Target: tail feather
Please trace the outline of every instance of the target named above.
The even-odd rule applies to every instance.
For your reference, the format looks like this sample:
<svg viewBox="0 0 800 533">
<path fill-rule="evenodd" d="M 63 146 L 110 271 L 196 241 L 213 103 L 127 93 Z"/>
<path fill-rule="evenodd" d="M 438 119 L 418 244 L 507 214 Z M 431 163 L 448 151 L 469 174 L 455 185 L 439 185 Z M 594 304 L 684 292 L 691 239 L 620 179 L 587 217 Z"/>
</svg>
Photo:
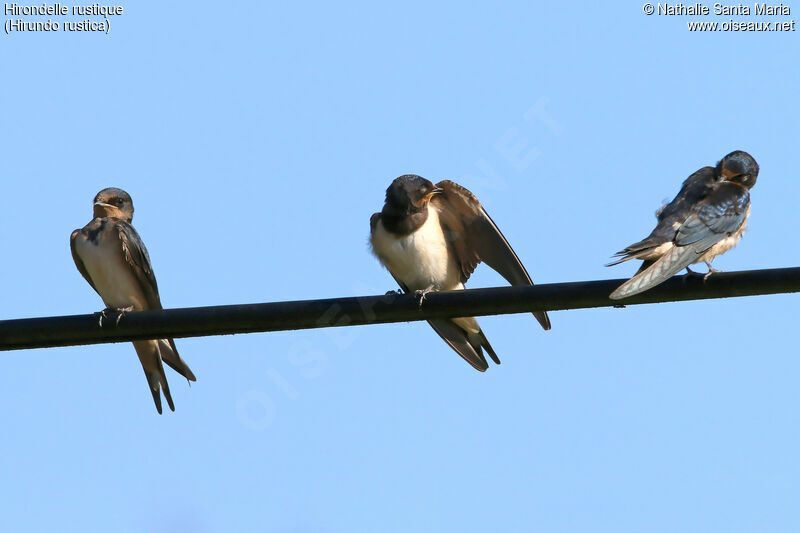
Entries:
<svg viewBox="0 0 800 533">
<path fill-rule="evenodd" d="M 464 359 L 476 369 L 482 372 L 488 369 L 488 363 L 483 352 L 484 348 L 496 365 L 502 364 L 474 318 L 470 317 L 452 319 L 434 319 L 428 321 L 440 337 Z"/>
<path fill-rule="evenodd" d="M 548 314 L 545 312 L 534 312 L 533 314 L 544 330 L 551 330 L 551 325 L 550 320 Z M 488 345 L 488 340 L 487 343 Z"/>
<path fill-rule="evenodd" d="M 484 348 L 496 365 L 500 365 L 501 363 L 499 359 L 482 330 L 479 330 L 477 334 L 470 334 L 469 338 L 470 344 L 477 350 Z"/>
<path fill-rule="evenodd" d="M 621 258 L 611 262 L 605 264 L 604 266 L 609 267 L 617 265 L 630 260 L 637 258 L 632 254 L 628 254 L 620 252 L 611 257 L 618 257 L 622 256 Z"/>
<path fill-rule="evenodd" d="M 145 372 L 148 383 L 158 414 L 162 414 L 162 406 L 160 389 L 158 386 L 156 380 L 156 387 L 153 386 L 153 381 L 151 375 Z"/>
<path fill-rule="evenodd" d="M 165 363 L 188 380 L 189 381 L 196 381 L 196 377 L 188 366 L 188 365 L 179 355 L 173 339 L 161 339 L 158 341 L 161 358 Z"/>
<path fill-rule="evenodd" d="M 648 256 L 659 246 L 664 242 L 660 241 L 651 236 L 636 243 L 632 244 L 616 253 L 612 257 L 619 259 L 606 264 L 606 267 L 614 266 L 633 259 L 642 259 Z"/>
<path fill-rule="evenodd" d="M 133 343 L 143 369 L 157 409 L 158 413 L 162 415 L 162 407 L 160 393 L 163 393 L 171 410 L 174 411 L 175 409 L 164 370 L 160 353 L 158 341 L 137 341 Z"/>
<path fill-rule="evenodd" d="M 171 395 L 169 387 L 161 360 L 159 358 L 159 371 L 162 382 L 161 383 L 161 387 L 163 394 L 166 399 L 171 411 L 175 411 L 174 404 Z"/>
<path fill-rule="evenodd" d="M 145 375 L 155 403 L 158 413 L 162 414 L 161 394 L 162 392 L 167 401 L 168 405 L 173 412 L 175 409 L 168 383 L 164 374 L 163 365 L 158 365 L 161 367 L 156 372 L 145 370 Z"/>
<path fill-rule="evenodd" d="M 482 352 L 480 345 L 474 345 L 470 340 L 467 333 L 451 319 L 433 319 L 428 321 L 437 334 L 465 360 L 477 370 L 483 372 L 488 369 L 488 364 Z"/>
<path fill-rule="evenodd" d="M 698 260 L 702 253 L 698 253 L 690 246 L 679 247 L 677 246 L 670 249 L 665 255 L 648 267 L 624 283 L 609 296 L 610 299 L 617 300 L 641 293 L 663 282 Z"/>
</svg>

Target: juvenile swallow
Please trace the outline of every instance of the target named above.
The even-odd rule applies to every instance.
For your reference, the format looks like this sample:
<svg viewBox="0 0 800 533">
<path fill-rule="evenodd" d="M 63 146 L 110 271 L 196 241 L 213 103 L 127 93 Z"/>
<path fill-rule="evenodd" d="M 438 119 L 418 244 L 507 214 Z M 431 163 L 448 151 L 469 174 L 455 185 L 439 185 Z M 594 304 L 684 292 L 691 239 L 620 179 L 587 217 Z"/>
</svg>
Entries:
<svg viewBox="0 0 800 533">
<path fill-rule="evenodd" d="M 760 169 L 754 158 L 744 151 L 734 151 L 723 158 L 715 167 L 707 166 L 697 171 L 685 180 L 679 193 L 672 201 L 657 212 L 658 224 L 648 237 L 618 252 L 614 257 L 621 258 L 605 266 L 611 266 L 633 259 L 640 259 L 644 261 L 636 275 L 624 283 L 610 295 L 611 299 L 617 300 L 643 292 L 661 283 L 684 269 L 691 273 L 689 266 L 695 263 L 704 262 L 708 268 L 707 276 L 716 271 L 711 265 L 713 259 L 734 247 L 745 232 L 750 211 L 750 189 L 755 185 Z"/>
<path fill-rule="evenodd" d="M 93 212 L 94 218 L 85 226 L 72 232 L 70 239 L 71 252 L 76 266 L 85 279 L 100 296 L 107 307 L 102 316 L 108 311 L 124 312 L 136 310 L 162 309 L 156 279 L 153 272 L 149 256 L 144 244 L 131 224 L 134 209 L 131 198 L 126 191 L 116 188 L 105 188 L 94 197 Z M 162 360 L 189 381 L 196 381 L 194 374 L 178 353 L 173 339 L 133 341 L 134 347 L 141 363 L 158 412 L 162 413 L 160 390 L 164 395 L 170 408 L 174 412 L 174 406 L 163 366 Z"/>
<path fill-rule="evenodd" d="M 384 208 L 370 217 L 372 251 L 392 275 L 405 293 L 413 291 L 421 302 L 429 292 L 443 290 L 461 290 L 478 264 L 483 261 L 499 273 L 512 285 L 533 285 L 532 280 L 517 256 L 498 228 L 472 193 L 454 182 L 445 180 L 435 184 L 417 175 L 405 175 L 395 179 L 387 190 Z M 432 319 L 428 322 L 444 341 L 477 370 L 484 371 L 489 367 L 483 352 L 483 348 L 497 365 L 500 361 L 473 316 L 458 318 Z M 550 330 L 550 322 L 546 312 L 536 312 L 535 316 L 545 330 Z"/>
</svg>

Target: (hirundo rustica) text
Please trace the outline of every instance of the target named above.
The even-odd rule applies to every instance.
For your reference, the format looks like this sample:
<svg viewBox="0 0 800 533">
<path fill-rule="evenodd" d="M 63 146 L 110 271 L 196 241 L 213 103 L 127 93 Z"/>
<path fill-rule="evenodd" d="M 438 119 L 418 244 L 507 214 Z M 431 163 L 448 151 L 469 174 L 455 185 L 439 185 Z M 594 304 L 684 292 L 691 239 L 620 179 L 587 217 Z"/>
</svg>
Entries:
<svg viewBox="0 0 800 533">
<path fill-rule="evenodd" d="M 111 19 L 116 16 L 121 16 L 124 11 L 124 7 L 120 5 L 102 5 L 98 3 L 90 5 L 80 5 L 68 6 L 60 3 L 32 5 L 22 5 L 15 3 L 4 3 L 4 14 L 7 18 L 4 23 L 4 30 L 6 34 L 21 32 L 100 32 L 108 34 L 111 27 Z M 38 17 L 49 17 L 45 21 Z M 22 17 L 36 17 L 36 19 L 26 18 Z"/>
</svg>

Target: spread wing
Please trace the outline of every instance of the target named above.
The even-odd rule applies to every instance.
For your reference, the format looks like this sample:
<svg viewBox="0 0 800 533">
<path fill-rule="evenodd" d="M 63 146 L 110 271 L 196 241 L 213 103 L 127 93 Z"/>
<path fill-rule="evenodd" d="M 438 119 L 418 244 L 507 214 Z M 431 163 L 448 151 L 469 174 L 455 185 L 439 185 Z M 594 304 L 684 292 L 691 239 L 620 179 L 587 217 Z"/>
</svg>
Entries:
<svg viewBox="0 0 800 533">
<path fill-rule="evenodd" d="M 443 192 L 432 197 L 430 204 L 436 208 L 441 222 L 456 255 L 461 272 L 462 282 L 466 282 L 479 263 L 483 261 L 500 274 L 512 285 L 533 285 L 532 279 L 504 236 L 477 199 L 470 191 L 451 181 L 445 180 L 436 184 Z M 535 312 L 535 316 L 545 330 L 550 329 L 550 322 L 546 312 Z"/>
<path fill-rule="evenodd" d="M 748 190 L 735 184 L 723 183 L 695 208 L 678 229 L 673 241 L 674 245 L 668 252 L 651 266 L 626 282 L 610 295 L 610 299 L 620 299 L 642 292 L 659 284 L 700 259 L 715 244 L 739 230 L 747 217 L 750 201 Z"/>
<path fill-rule="evenodd" d="M 148 252 L 143 242 L 134 228 L 126 222 L 121 220 L 114 220 L 114 226 L 120 240 L 121 248 L 124 258 L 136 277 L 145 296 L 150 309 L 162 309 L 156 279 L 153 272 Z"/>
</svg>

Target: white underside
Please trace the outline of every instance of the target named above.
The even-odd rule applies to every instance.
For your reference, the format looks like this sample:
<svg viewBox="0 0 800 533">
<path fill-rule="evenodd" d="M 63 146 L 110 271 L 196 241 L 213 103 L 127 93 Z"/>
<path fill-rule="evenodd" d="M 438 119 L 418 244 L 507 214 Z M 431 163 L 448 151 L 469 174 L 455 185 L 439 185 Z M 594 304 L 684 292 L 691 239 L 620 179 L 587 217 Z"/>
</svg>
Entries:
<svg viewBox="0 0 800 533">
<path fill-rule="evenodd" d="M 718 256 L 723 254 L 736 246 L 741 238 L 741 235 L 737 236 L 730 236 L 716 244 L 695 263 L 706 262 L 710 263 Z"/>
<path fill-rule="evenodd" d="M 452 290 L 465 288 L 460 280 L 460 273 L 454 257 L 450 252 L 436 210 L 429 205 L 427 219 L 421 227 L 409 235 L 399 236 L 391 233 L 385 229 L 381 221 L 378 221 L 370 241 L 374 253 L 385 267 L 410 290 L 421 290 L 430 287 L 439 290 Z"/>
<path fill-rule="evenodd" d="M 116 231 L 108 227 L 98 234 L 98 245 L 93 244 L 83 232 L 78 233 L 75 239 L 75 248 L 99 294 L 108 308 L 124 308 L 132 306 L 137 310 L 142 310 L 147 308 L 146 300 L 140 288 L 139 283 L 130 267 L 124 259 L 119 238 Z"/>
</svg>

